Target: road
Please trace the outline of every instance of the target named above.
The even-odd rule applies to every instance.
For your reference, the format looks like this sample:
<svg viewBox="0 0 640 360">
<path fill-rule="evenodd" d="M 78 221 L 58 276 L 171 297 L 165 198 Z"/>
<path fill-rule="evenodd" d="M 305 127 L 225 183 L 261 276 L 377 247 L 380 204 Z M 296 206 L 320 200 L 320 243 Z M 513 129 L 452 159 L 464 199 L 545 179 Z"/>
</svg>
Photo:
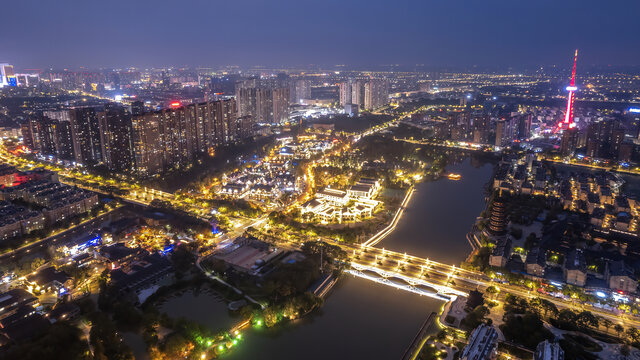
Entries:
<svg viewBox="0 0 640 360">
<path fill-rule="evenodd" d="M 36 251 L 40 251 L 51 245 L 59 244 L 72 239 L 83 234 L 89 229 L 93 229 L 100 223 L 121 209 L 121 207 L 119 207 L 103 214 L 80 223 L 76 226 L 66 229 L 58 233 L 21 247 L 6 253 L 0 255 L 0 261 L 7 261 L 22 257 Z"/>
<path fill-rule="evenodd" d="M 529 299 L 540 297 L 552 302 L 559 310 L 566 309 L 579 312 L 587 310 L 594 314 L 610 320 L 614 323 L 640 328 L 640 320 L 630 316 L 611 312 L 580 302 L 569 301 L 533 291 L 529 291 L 519 287 L 495 282 L 483 273 L 463 269 L 455 266 L 392 251 L 372 247 L 342 246 L 346 249 L 350 249 L 350 256 L 352 263 L 376 267 L 387 272 L 394 272 L 418 280 L 428 279 L 429 282 L 466 292 L 478 289 L 483 291 L 488 287 L 493 285 L 501 290 L 500 294 L 503 298 L 508 293 Z"/>
</svg>

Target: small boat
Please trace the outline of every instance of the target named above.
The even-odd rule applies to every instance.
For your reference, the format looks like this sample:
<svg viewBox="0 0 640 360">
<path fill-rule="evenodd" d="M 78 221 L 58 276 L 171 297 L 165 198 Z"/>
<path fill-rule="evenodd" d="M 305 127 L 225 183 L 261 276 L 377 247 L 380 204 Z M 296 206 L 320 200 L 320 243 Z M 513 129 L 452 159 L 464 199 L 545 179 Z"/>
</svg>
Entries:
<svg viewBox="0 0 640 360">
<path fill-rule="evenodd" d="M 461 179 L 461 175 L 460 174 L 450 173 L 447 175 L 448 179 L 457 181 Z"/>
</svg>

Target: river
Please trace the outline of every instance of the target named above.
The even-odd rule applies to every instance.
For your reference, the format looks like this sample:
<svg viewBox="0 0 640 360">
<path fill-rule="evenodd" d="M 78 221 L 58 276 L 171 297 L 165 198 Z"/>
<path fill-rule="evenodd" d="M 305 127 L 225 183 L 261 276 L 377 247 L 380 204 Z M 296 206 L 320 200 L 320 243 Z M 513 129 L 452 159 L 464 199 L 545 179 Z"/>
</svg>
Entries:
<svg viewBox="0 0 640 360">
<path fill-rule="evenodd" d="M 482 163 L 466 158 L 464 161 L 447 166 L 447 171 L 461 175 L 461 179 L 457 181 L 451 180 L 445 177 L 434 181 L 423 182 L 416 186 L 416 190 L 408 206 L 394 231 L 376 246 L 421 257 L 446 263 L 458 265 L 465 260 L 472 249 L 465 237 L 476 219 L 485 207 L 485 199 L 484 187 L 491 177 L 494 167 L 488 163 Z"/>
<path fill-rule="evenodd" d="M 233 360 L 361 359 L 376 360 L 399 359 L 412 340 L 423 322 L 431 312 L 439 312 L 444 302 L 428 297 L 424 297 L 363 279 L 346 275 L 331 292 L 321 310 L 303 319 L 276 329 L 252 329 L 245 332 L 243 342 L 222 358 Z M 445 178 L 419 184 L 415 193 L 395 231 L 377 246 L 426 257 L 442 262 L 458 264 L 465 259 L 471 249 L 465 236 L 485 205 L 483 188 L 490 178 L 492 171 L 492 165 L 477 163 L 468 158 L 447 167 L 448 172 L 458 173 L 463 177 L 457 182 Z M 214 299 L 206 300 L 210 295 L 195 296 L 187 292 L 180 297 L 167 301 L 162 309 L 174 317 L 182 316 L 194 319 L 217 330 L 230 319 L 222 303 Z"/>
</svg>

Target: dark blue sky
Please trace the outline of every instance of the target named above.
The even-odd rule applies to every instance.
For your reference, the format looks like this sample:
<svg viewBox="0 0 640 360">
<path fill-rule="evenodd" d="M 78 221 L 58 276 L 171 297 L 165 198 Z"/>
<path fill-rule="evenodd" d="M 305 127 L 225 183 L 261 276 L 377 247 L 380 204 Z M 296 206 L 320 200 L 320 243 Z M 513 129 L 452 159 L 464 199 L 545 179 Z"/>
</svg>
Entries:
<svg viewBox="0 0 640 360">
<path fill-rule="evenodd" d="M 568 63 L 574 48 L 580 48 L 581 64 L 614 65 L 640 65 L 640 0 L 322 0 L 57 0 L 3 1 L 0 28 L 0 62 L 8 61 L 20 68 L 35 67 L 205 65 L 263 65 L 343 64 L 356 65 L 399 64 L 513 66 Z"/>
</svg>

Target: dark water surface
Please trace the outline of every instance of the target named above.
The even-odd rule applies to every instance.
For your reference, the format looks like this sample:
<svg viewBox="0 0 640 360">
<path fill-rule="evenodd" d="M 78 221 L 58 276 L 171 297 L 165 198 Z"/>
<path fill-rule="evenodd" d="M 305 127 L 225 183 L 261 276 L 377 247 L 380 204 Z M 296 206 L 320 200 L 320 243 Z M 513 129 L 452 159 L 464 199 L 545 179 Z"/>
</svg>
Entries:
<svg viewBox="0 0 640 360">
<path fill-rule="evenodd" d="M 224 359 L 279 360 L 295 360 L 299 359 L 312 360 L 339 359 L 395 360 L 400 358 L 426 318 L 433 311 L 438 312 L 443 304 L 441 301 L 400 290 L 346 274 L 339 284 L 333 289 L 322 308 L 321 312 L 275 330 L 262 329 L 248 331 L 242 344 Z"/>
<path fill-rule="evenodd" d="M 466 239 L 466 235 L 470 230 L 476 219 L 485 207 L 484 185 L 490 180 L 494 167 L 489 163 L 474 163 L 469 157 L 461 163 L 447 166 L 447 171 L 459 174 L 463 177 L 457 181 L 444 178 L 419 184 L 408 206 L 394 231 L 376 246 L 383 248 L 446 263 L 458 265 L 465 260 L 471 250 L 471 246 Z"/>
</svg>

